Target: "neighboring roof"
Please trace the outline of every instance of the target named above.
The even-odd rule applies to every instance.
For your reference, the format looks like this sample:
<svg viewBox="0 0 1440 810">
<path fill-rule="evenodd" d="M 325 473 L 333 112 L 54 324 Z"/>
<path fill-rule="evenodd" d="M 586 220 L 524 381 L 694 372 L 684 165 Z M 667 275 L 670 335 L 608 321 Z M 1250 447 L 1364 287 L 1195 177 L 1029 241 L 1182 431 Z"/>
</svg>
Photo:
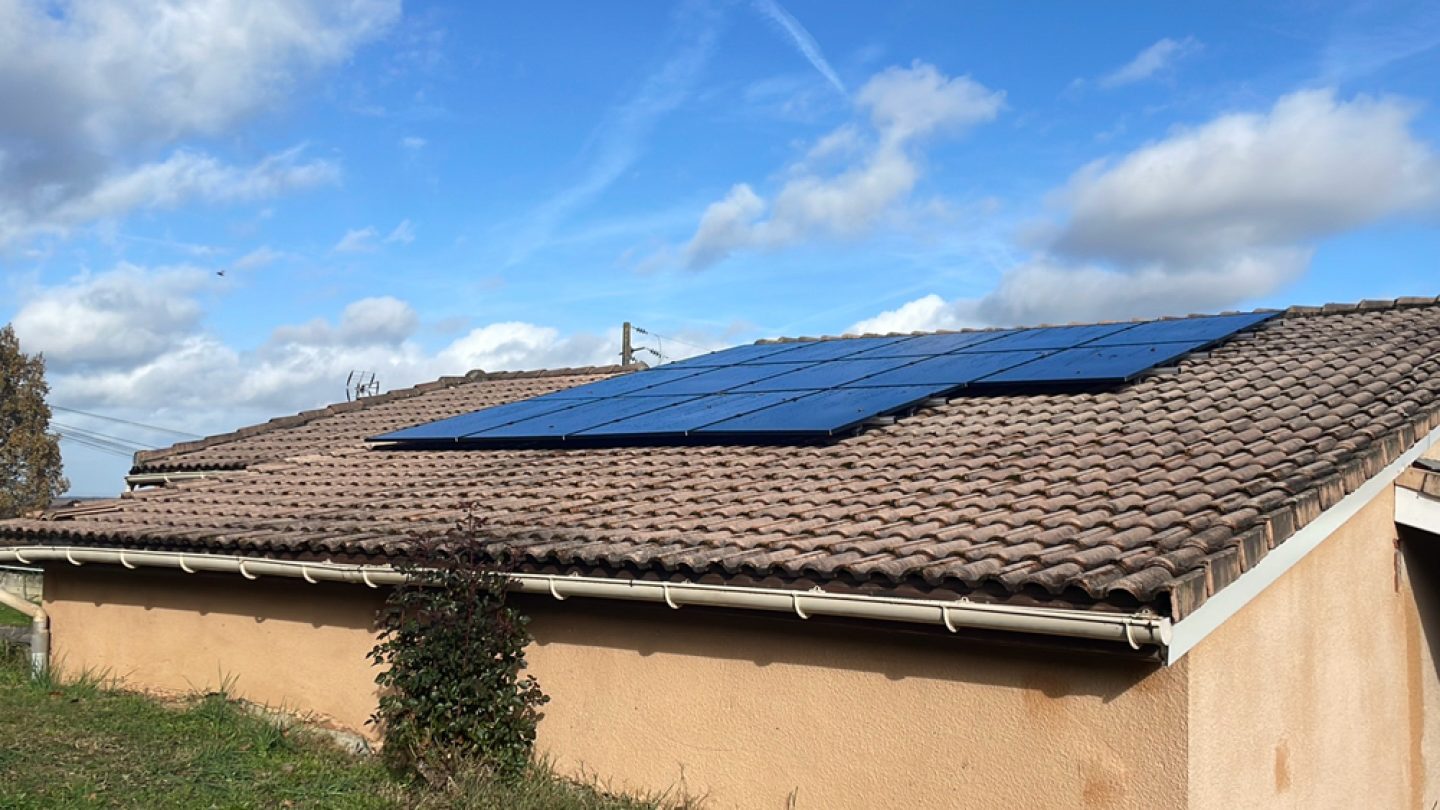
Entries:
<svg viewBox="0 0 1440 810">
<path fill-rule="evenodd" d="M 356 437 L 406 427 L 433 414 L 436 419 L 568 388 L 634 369 L 616 366 L 512 372 L 473 371 L 463 376 L 447 377 L 420 385 L 270 420 L 266 423 L 157 450 L 137 452 L 131 474 L 241 469 L 260 461 L 281 459 L 299 452 L 310 453 L 337 449 L 354 443 Z M 410 401 L 423 396 L 423 402 Z"/>
<path fill-rule="evenodd" d="M 1142 605 L 1179 620 L 1440 423 L 1440 304 L 1433 298 L 1295 309 L 1174 369 L 1111 391 L 961 397 L 834 443 L 799 446 L 660 446 L 569 449 L 405 450 L 364 445 L 366 436 L 593 379 L 583 371 L 552 375 L 480 375 L 372 404 L 344 406 L 145 457 L 136 469 L 248 468 L 132 494 L 105 513 L 0 524 L 0 542 L 65 543 L 359 561 L 403 554 L 406 533 L 451 526 L 473 502 L 489 537 L 518 549 L 529 570 L 953 597 L 1129 610 Z"/>
</svg>

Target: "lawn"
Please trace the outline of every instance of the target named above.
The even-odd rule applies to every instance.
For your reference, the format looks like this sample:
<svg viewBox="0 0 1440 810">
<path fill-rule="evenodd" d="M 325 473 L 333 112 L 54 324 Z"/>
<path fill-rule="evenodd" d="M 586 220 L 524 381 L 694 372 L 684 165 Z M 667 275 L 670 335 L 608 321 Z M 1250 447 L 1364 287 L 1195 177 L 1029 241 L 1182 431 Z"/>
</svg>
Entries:
<svg viewBox="0 0 1440 810">
<path fill-rule="evenodd" d="M 8 606 L 0 605 L 0 626 L 29 626 L 31 622 L 30 618 Z"/>
<path fill-rule="evenodd" d="M 145 696 L 102 688 L 91 681 L 61 685 L 29 680 L 23 651 L 0 646 L 0 806 L 7 808 L 274 808 L 515 808 L 519 810 L 628 810 L 677 806 L 673 801 L 619 798 L 558 778 L 542 768 L 514 785 L 501 785 L 476 777 L 444 792 L 396 781 L 372 758 L 351 756 L 299 727 L 283 728 L 218 695 L 200 697 L 178 706 L 163 705 Z"/>
</svg>

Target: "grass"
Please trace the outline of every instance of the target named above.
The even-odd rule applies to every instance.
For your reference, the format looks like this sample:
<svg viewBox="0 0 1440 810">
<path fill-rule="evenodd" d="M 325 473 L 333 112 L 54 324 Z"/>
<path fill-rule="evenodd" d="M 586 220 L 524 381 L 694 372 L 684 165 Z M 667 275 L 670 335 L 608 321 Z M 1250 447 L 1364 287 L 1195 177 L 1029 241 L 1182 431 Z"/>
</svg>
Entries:
<svg viewBox="0 0 1440 810">
<path fill-rule="evenodd" d="M 22 651 L 0 647 L 0 806 L 21 810 L 32 808 L 414 808 L 418 810 L 630 810 L 693 806 L 687 801 L 616 796 L 560 778 L 543 765 L 515 784 L 501 784 L 476 776 L 461 779 L 444 791 L 396 781 L 372 758 L 351 756 L 300 727 L 284 728 L 219 695 L 202 696 L 178 706 L 168 706 L 141 695 L 108 688 L 91 678 L 63 684 L 30 680 Z"/>
<path fill-rule="evenodd" d="M 18 611 L 4 605 L 0 605 L 0 626 L 13 626 L 28 627 L 31 622 L 30 618 Z"/>
</svg>

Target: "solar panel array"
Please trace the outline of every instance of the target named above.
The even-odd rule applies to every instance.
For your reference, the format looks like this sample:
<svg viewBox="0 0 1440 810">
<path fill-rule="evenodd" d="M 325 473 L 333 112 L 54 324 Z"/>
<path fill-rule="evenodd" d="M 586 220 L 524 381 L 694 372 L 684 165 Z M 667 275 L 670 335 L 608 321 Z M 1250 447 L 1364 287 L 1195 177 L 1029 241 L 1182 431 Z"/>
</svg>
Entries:
<svg viewBox="0 0 1440 810">
<path fill-rule="evenodd" d="M 1214 345 L 1273 316 L 1269 312 L 1132 323 L 746 345 L 374 437 L 373 442 L 507 444 L 666 439 L 670 438 L 771 439 L 824 437 L 849 431 L 873 418 L 908 410 L 927 400 L 963 392 L 1079 384 L 1122 384 L 1153 368 Z"/>
</svg>

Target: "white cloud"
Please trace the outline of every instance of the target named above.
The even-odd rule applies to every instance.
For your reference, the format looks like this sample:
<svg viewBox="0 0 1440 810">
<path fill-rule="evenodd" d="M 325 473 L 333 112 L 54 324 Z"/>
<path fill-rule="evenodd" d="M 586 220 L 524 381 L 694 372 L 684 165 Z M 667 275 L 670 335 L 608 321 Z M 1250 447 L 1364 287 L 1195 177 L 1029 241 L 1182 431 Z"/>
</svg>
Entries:
<svg viewBox="0 0 1440 810">
<path fill-rule="evenodd" d="M 224 203 L 249 201 L 335 182 L 340 174 L 337 166 L 326 160 L 301 161 L 298 147 L 266 158 L 252 166 L 244 168 L 227 165 L 208 155 L 181 149 L 162 162 L 141 165 L 117 175 L 99 178 L 86 193 L 74 195 L 33 217 L 0 208 L 0 244 L 40 233 L 60 234 L 77 225 L 120 216 L 138 209 L 170 209 L 191 201 Z"/>
<path fill-rule="evenodd" d="M 1200 127 L 1177 130 L 1168 137 L 1113 160 L 1098 161 L 1080 170 L 1053 196 L 1060 218 L 1031 234 L 1036 255 L 1005 273 L 995 290 L 984 297 L 958 300 L 938 308 L 927 298 L 900 308 L 911 316 L 904 323 L 939 329 L 952 321 L 1016 324 L 1177 314 L 1228 308 L 1272 293 L 1304 275 L 1317 242 L 1392 217 L 1434 210 L 1440 203 L 1440 156 L 1412 132 L 1413 106 L 1398 99 L 1361 96 L 1340 101 L 1332 91 L 1314 90 L 1284 95 L 1267 112 L 1226 114 Z"/>
<path fill-rule="evenodd" d="M 404 149 L 412 151 L 417 151 L 424 148 L 428 143 L 425 138 L 416 136 L 406 136 L 400 139 L 400 144 Z"/>
<path fill-rule="evenodd" d="M 917 153 L 919 142 L 929 135 L 958 132 L 996 117 L 1003 103 L 1003 93 L 992 91 L 968 77 L 946 77 L 931 65 L 916 62 L 909 68 L 890 68 L 872 77 L 855 96 L 856 111 L 868 117 L 867 133 L 849 124 L 823 137 L 804 159 L 786 168 L 787 179 L 769 204 L 746 183 L 735 185 L 725 197 L 707 207 L 692 238 L 683 250 L 685 264 L 693 269 L 707 267 L 742 249 L 778 249 L 814 238 L 856 238 L 869 232 L 910 194 L 920 177 Z M 818 165 L 838 155 L 857 154 L 854 164 L 826 174 Z"/>
<path fill-rule="evenodd" d="M 0 242 L 62 231 L 90 218 L 119 216 L 137 207 L 171 205 L 191 199 L 222 201 L 250 198 L 314 184 L 333 175 L 333 166 L 320 160 L 303 165 L 290 152 L 248 168 L 235 168 L 195 150 L 182 150 L 158 161 L 150 156 L 185 137 L 217 135 L 244 118 L 273 106 L 303 78 L 347 59 L 360 44 L 373 38 L 399 15 L 399 0 L 251 0 L 202 0 L 180 6 L 160 0 L 52 4 L 0 1 L 0 145 Z M 169 190 L 163 181 L 169 176 L 191 185 Z"/>
<path fill-rule="evenodd" d="M 333 253 L 353 253 L 370 252 L 377 249 L 376 240 L 378 233 L 375 228 L 367 226 L 363 228 L 349 229 L 332 248 Z"/>
<path fill-rule="evenodd" d="M 253 250 L 236 260 L 232 265 L 235 269 L 246 270 L 257 269 L 268 265 L 284 257 L 283 253 L 266 246 L 262 246 Z"/>
<path fill-rule="evenodd" d="M 387 235 L 384 241 L 388 243 L 411 244 L 415 238 L 415 228 L 409 219 L 404 219 Z"/>
<path fill-rule="evenodd" d="M 1141 51 L 1127 64 L 1102 77 L 1098 82 L 1102 87 L 1111 88 L 1143 81 L 1152 77 L 1170 68 L 1178 61 L 1199 52 L 1202 48 L 1201 44 L 1191 36 L 1180 40 L 1163 38 Z"/>
<path fill-rule="evenodd" d="M 774 0 L 754 0 L 753 5 L 759 12 L 780 27 L 799 51 L 821 76 L 843 96 L 848 94 L 843 83 L 825 58 L 818 44 L 814 38 L 797 19 Z"/>
<path fill-rule="evenodd" d="M 276 328 L 265 342 L 253 349 L 230 346 L 205 326 L 205 297 L 216 282 L 210 270 L 186 267 L 149 269 L 125 264 L 106 273 L 79 275 L 63 285 L 31 291 L 13 321 L 25 350 L 45 353 L 54 402 L 83 409 L 101 408 L 134 416 L 171 414 L 152 423 L 210 432 L 343 399 L 345 376 L 357 368 L 374 372 L 387 390 L 477 368 L 494 371 L 614 363 L 619 344 L 618 334 L 564 334 L 550 327 L 517 321 L 479 326 L 439 349 L 428 349 L 418 341 L 420 318 L 407 302 L 388 296 L 361 299 L 348 304 L 334 322 L 323 319 Z"/>
<path fill-rule="evenodd" d="M 849 328 L 846 333 L 863 334 L 880 334 L 962 328 L 973 324 L 963 318 L 961 311 L 950 302 L 935 294 L 931 294 L 908 302 L 897 308 L 858 322 Z"/>
<path fill-rule="evenodd" d="M 382 240 L 378 229 L 372 226 L 348 230 L 331 249 L 336 253 L 364 253 L 373 252 L 380 248 L 381 244 L 411 244 L 415 238 L 415 229 L 410 220 L 404 219 L 393 228 Z"/>
<path fill-rule="evenodd" d="M 20 308 L 13 321 L 18 338 L 33 351 L 43 351 L 53 367 L 85 368 L 130 364 L 162 352 L 196 328 L 204 311 L 194 296 L 211 280 L 208 271 L 186 267 L 149 270 L 123 263 L 117 269 L 100 275 L 82 274 L 65 284 L 49 289 Z"/>
<path fill-rule="evenodd" d="M 1094 321 L 1220 311 L 1271 293 L 1305 274 L 1312 251 L 1301 247 L 1276 248 L 1236 252 L 1191 266 L 1146 265 L 1135 267 L 1059 263 L 1041 258 L 1005 272 L 997 288 L 979 300 L 954 302 L 952 317 L 988 324 L 1011 325 Z"/>
<path fill-rule="evenodd" d="M 477 328 L 453 342 L 437 354 L 441 363 L 449 367 L 499 369 L 561 367 L 579 365 L 605 365 L 618 363 L 618 337 L 587 334 L 564 336 L 556 329 L 523 322 L 501 322 Z"/>
<path fill-rule="evenodd" d="M 1114 161 L 1098 161 L 1080 170 L 1056 197 L 1069 216 L 1053 237 L 1053 250 L 1077 258 L 1140 262 L 1189 263 L 1255 247 L 1287 245 L 1354 228 L 1382 217 L 1431 205 L 1440 198 L 1440 163 L 1433 150 L 1410 132 L 1415 107 L 1397 99 L 1360 96 L 1350 101 L 1338 101 L 1331 90 L 1297 91 L 1279 99 L 1268 113 L 1230 113 L 1198 128 L 1181 131 Z"/>
</svg>

